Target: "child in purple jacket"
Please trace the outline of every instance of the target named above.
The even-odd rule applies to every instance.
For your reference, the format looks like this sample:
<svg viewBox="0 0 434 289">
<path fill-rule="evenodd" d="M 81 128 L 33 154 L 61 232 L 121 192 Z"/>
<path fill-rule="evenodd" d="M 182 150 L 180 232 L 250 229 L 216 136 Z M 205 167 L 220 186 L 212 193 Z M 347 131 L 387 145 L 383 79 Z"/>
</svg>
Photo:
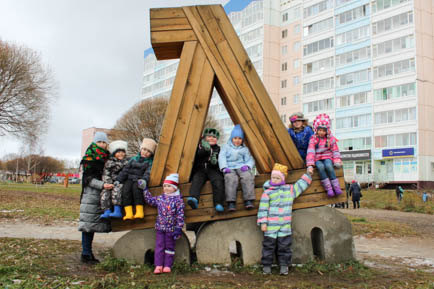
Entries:
<svg viewBox="0 0 434 289">
<path fill-rule="evenodd" d="M 180 238 L 182 233 L 182 229 L 184 225 L 184 208 L 185 206 L 178 188 L 178 174 L 169 174 L 163 183 L 163 194 L 155 197 L 147 190 L 144 191 L 144 196 L 145 200 L 149 205 L 157 207 L 158 211 L 158 214 L 155 225 L 156 233 L 156 242 L 154 260 L 155 267 L 154 274 L 170 273 L 174 260 L 176 240 Z"/>
</svg>

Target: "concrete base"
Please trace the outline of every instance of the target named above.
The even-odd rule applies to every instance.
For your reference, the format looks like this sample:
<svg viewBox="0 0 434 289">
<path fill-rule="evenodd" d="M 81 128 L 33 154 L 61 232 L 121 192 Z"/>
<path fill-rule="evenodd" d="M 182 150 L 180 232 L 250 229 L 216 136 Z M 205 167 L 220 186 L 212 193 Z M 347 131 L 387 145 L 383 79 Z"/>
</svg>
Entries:
<svg viewBox="0 0 434 289">
<path fill-rule="evenodd" d="M 343 214 L 336 210 L 326 206 L 314 208 L 302 209 L 294 211 L 292 220 L 293 240 L 292 249 L 293 255 L 292 262 L 298 264 L 308 262 L 316 257 L 329 263 L 337 263 L 349 261 L 355 259 L 355 252 L 353 240 L 351 223 Z"/>
<path fill-rule="evenodd" d="M 144 264 L 146 260 L 153 261 L 153 254 L 155 246 L 155 238 L 156 236 L 155 229 L 144 229 L 142 230 L 133 230 L 121 237 L 115 244 L 113 248 L 113 253 L 116 258 L 123 258 L 128 260 L 131 262 L 139 264 Z M 175 262 L 184 262 L 190 265 L 190 244 L 187 237 L 183 233 L 180 239 L 176 240 L 175 258 Z"/>
<path fill-rule="evenodd" d="M 198 263 L 207 264 L 211 263 L 220 264 L 231 264 L 231 253 L 240 255 L 244 265 L 250 265 L 260 263 L 263 235 L 256 223 L 256 216 L 250 217 L 246 217 L 222 221 L 210 222 L 200 229 L 196 238 L 196 253 Z"/>
</svg>

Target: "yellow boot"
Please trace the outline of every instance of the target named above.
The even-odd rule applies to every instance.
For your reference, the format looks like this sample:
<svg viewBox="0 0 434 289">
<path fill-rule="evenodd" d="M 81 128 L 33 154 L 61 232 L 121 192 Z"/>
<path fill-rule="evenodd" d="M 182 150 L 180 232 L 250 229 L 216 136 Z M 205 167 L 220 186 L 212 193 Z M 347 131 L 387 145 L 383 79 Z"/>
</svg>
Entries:
<svg viewBox="0 0 434 289">
<path fill-rule="evenodd" d="M 133 207 L 131 206 L 126 206 L 124 207 L 126 215 L 123 218 L 123 220 L 132 220 L 134 219 L 133 212 Z"/>
<path fill-rule="evenodd" d="M 143 211 L 144 206 L 142 205 L 136 205 L 136 212 L 134 216 L 134 219 L 143 219 L 144 217 L 144 209 Z"/>
</svg>

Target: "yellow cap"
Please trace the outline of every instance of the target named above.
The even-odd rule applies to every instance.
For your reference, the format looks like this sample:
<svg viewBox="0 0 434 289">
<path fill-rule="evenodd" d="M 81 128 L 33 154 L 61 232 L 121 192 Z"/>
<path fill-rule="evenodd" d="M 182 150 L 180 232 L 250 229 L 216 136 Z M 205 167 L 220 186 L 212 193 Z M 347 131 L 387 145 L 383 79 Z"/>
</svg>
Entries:
<svg viewBox="0 0 434 289">
<path fill-rule="evenodd" d="M 285 178 L 288 174 L 288 167 L 284 165 L 277 163 L 275 163 L 273 169 L 274 170 L 276 170 L 282 172 L 285 176 Z"/>
</svg>

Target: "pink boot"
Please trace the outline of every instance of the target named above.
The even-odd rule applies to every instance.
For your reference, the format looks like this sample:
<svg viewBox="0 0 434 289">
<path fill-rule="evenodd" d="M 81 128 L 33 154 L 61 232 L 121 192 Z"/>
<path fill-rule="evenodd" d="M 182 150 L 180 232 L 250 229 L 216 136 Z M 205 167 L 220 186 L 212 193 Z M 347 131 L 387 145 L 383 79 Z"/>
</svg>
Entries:
<svg viewBox="0 0 434 289">
<path fill-rule="evenodd" d="M 329 179 L 330 178 L 325 178 L 327 179 L 321 180 L 322 187 L 323 186 L 327 193 L 328 197 L 334 197 L 335 195 L 334 191 L 333 190 L 332 185 Z"/>
<path fill-rule="evenodd" d="M 163 273 L 171 273 L 171 268 L 169 267 L 164 267 L 163 269 Z"/>
<path fill-rule="evenodd" d="M 163 271 L 163 267 L 161 266 L 156 266 L 155 271 L 154 269 L 154 274 L 161 274 Z"/>
<path fill-rule="evenodd" d="M 339 179 L 335 178 L 337 179 L 331 180 L 331 184 L 335 193 L 336 196 L 341 195 L 343 193 L 340 187 L 339 180 Z"/>
</svg>

